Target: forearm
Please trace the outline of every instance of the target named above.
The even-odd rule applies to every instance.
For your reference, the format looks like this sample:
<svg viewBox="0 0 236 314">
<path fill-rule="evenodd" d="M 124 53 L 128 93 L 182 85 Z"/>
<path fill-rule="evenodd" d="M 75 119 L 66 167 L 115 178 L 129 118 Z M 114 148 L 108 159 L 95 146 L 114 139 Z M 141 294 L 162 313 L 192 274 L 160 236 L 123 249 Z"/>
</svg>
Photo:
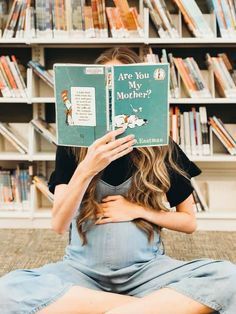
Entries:
<svg viewBox="0 0 236 314">
<path fill-rule="evenodd" d="M 145 208 L 140 206 L 139 211 L 139 217 L 157 225 L 162 227 L 176 231 L 178 231 L 188 233 L 192 233 L 196 228 L 196 220 L 195 215 L 193 215 L 183 212 L 171 212 L 159 211 L 148 209 Z"/>
<path fill-rule="evenodd" d="M 69 225 L 71 221 L 75 216 L 77 212 L 87 188 L 93 177 L 93 176 L 88 174 L 82 167 L 78 166 L 66 187 L 65 191 L 61 197 L 60 202 L 54 205 L 54 206 L 58 207 L 53 209 L 54 213 L 52 223 L 53 225 L 53 229 L 57 230 L 57 232 L 62 233 L 67 230 Z"/>
</svg>

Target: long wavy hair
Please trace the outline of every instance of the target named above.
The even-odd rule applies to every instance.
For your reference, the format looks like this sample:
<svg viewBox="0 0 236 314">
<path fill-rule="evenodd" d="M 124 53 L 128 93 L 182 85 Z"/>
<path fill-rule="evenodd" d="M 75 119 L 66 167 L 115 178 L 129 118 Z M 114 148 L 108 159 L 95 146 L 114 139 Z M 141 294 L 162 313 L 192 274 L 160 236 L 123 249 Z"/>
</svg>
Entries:
<svg viewBox="0 0 236 314">
<path fill-rule="evenodd" d="M 170 170 L 181 174 L 187 177 L 187 173 L 175 163 L 176 158 L 172 158 L 175 147 L 171 139 L 168 146 L 162 146 L 136 147 L 129 153 L 133 164 L 136 170 L 132 175 L 130 187 L 125 197 L 130 201 L 149 209 L 157 211 L 170 211 L 166 204 L 166 194 L 170 187 Z M 97 181 L 102 176 L 102 171 L 93 177 L 85 193 L 81 203 L 81 209 L 76 219 L 76 223 L 79 234 L 82 240 L 82 245 L 87 244 L 86 231 L 83 227 L 85 222 L 89 220 L 93 222 L 97 221 L 96 214 L 99 209 L 99 204 L 95 198 L 95 193 Z M 95 61 L 96 64 L 105 64 L 110 61 L 117 60 L 125 64 L 142 62 L 140 58 L 135 52 L 128 48 L 119 47 L 109 49 L 102 53 Z M 138 218 L 132 221 L 139 228 L 146 232 L 148 237 L 149 242 L 153 240 L 154 236 L 154 230 L 160 232 L 162 228 L 143 219 Z M 71 152 L 75 157 L 78 164 L 85 158 L 87 151 L 87 147 L 70 147 Z"/>
</svg>

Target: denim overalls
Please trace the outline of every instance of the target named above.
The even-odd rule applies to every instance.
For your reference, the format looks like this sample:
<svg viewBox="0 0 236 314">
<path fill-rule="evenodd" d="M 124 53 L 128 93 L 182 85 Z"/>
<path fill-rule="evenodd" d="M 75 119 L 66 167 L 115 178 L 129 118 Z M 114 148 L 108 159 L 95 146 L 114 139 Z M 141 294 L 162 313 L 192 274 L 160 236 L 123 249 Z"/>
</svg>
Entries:
<svg viewBox="0 0 236 314">
<path fill-rule="evenodd" d="M 0 278 L 0 314 L 33 314 L 55 301 L 68 291 L 72 286 L 76 285 L 97 290 L 124 294 L 139 297 L 143 297 L 163 287 L 171 288 L 204 304 L 214 309 L 215 313 L 236 314 L 236 265 L 228 261 L 203 258 L 187 261 L 178 260 L 165 255 L 160 235 L 156 231 L 153 244 L 148 242 L 147 235 L 132 222 L 109 223 L 101 225 L 92 225 L 87 232 L 88 245 L 82 246 L 76 227 L 76 218 L 72 219 L 71 240 L 66 249 L 63 259 L 55 263 L 50 263 L 38 268 L 28 269 L 20 269 L 12 271 Z M 125 195 L 131 183 L 131 178 L 117 186 L 113 186 L 99 179 L 96 189 L 96 198 L 99 203 L 106 195 Z"/>
</svg>

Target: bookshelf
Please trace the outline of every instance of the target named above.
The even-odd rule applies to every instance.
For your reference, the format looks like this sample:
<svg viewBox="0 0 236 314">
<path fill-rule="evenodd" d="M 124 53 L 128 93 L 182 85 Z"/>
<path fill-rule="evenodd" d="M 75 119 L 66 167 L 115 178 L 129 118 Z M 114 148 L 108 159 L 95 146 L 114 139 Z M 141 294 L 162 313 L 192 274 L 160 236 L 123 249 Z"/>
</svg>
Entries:
<svg viewBox="0 0 236 314">
<path fill-rule="evenodd" d="M 213 73 L 207 70 L 203 60 L 208 51 L 213 55 L 225 51 L 232 56 L 236 42 L 236 38 L 229 39 L 220 37 L 215 14 L 208 11 L 203 0 L 196 1 L 204 14 L 205 19 L 214 33 L 214 38 L 194 38 L 187 28 L 181 12 L 173 6 L 173 0 L 166 1 L 175 25 L 182 37 L 178 38 L 159 38 L 150 17 L 149 13 L 142 0 L 129 1 L 130 6 L 136 6 L 143 17 L 144 34 L 143 38 L 58 38 L 54 39 L 42 38 L 32 38 L 29 34 L 24 38 L 0 38 L 1 55 L 9 55 L 14 53 L 25 67 L 30 59 L 38 61 L 48 69 L 52 69 L 54 62 L 69 62 L 92 63 L 97 56 L 105 49 L 114 46 L 128 46 L 132 48 L 142 56 L 147 46 L 151 47 L 155 53 L 159 53 L 163 48 L 177 56 L 182 57 L 193 56 L 200 64 L 201 70 L 214 97 L 207 99 L 196 99 L 187 97 L 183 84 L 180 82 L 181 98 L 170 98 L 170 106 L 177 105 L 184 110 L 190 110 L 192 105 L 205 105 L 210 114 L 216 114 L 224 119 L 228 123 L 236 125 L 235 111 L 236 107 L 236 98 L 222 98 L 217 94 Z M 0 167 L 14 167 L 18 162 L 32 163 L 38 174 L 42 174 L 48 177 L 54 168 L 55 156 L 55 146 L 49 143 L 33 129 L 29 123 L 31 119 L 41 117 L 53 125 L 55 124 L 54 96 L 52 89 L 35 75 L 29 67 L 26 73 L 26 79 L 28 98 L 6 98 L 0 97 L 0 121 L 14 123 L 26 138 L 29 150 L 27 155 L 17 152 L 0 134 Z M 235 194 L 236 188 L 234 183 L 236 176 L 236 156 L 229 155 L 215 137 L 213 141 L 214 149 L 214 156 L 187 156 L 196 163 L 204 171 L 197 179 L 201 185 L 211 181 L 208 187 L 213 194 L 218 192 L 220 181 L 227 191 L 222 188 L 222 200 L 218 200 L 219 204 L 223 203 L 225 193 L 229 191 L 231 196 Z M 29 228 L 50 228 L 50 218 L 52 205 L 32 183 L 30 189 L 30 199 L 28 209 L 24 210 L 7 210 L 0 207 L 0 228 L 10 227 Z M 231 205 L 225 208 L 218 208 L 211 197 L 209 201 L 212 206 L 208 212 L 197 212 L 198 228 L 206 230 L 236 230 L 236 206 Z M 114 6 L 112 1 L 107 1 L 109 5 Z"/>
</svg>

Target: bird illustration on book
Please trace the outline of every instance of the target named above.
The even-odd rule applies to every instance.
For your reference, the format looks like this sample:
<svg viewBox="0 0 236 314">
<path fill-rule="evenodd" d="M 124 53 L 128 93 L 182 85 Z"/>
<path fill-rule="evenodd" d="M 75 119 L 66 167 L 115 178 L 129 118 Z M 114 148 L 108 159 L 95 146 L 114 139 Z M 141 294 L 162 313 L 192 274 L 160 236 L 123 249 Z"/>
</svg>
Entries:
<svg viewBox="0 0 236 314">
<path fill-rule="evenodd" d="M 74 123 L 72 117 L 72 105 L 68 97 L 68 90 L 63 90 L 61 93 L 61 97 L 65 106 L 66 106 L 65 115 L 66 113 L 66 123 L 69 125 L 74 125 Z"/>
<path fill-rule="evenodd" d="M 136 115 L 129 115 L 124 114 L 120 115 L 116 115 L 114 119 L 115 125 L 115 127 L 124 127 L 125 125 L 126 129 L 128 127 L 133 128 L 136 126 L 141 127 L 139 126 L 145 125 L 149 122 L 147 121 L 149 120 L 141 118 Z M 142 112 L 142 107 L 140 107 L 137 109 L 135 108 L 130 104 L 132 111 L 137 112 Z"/>
</svg>

